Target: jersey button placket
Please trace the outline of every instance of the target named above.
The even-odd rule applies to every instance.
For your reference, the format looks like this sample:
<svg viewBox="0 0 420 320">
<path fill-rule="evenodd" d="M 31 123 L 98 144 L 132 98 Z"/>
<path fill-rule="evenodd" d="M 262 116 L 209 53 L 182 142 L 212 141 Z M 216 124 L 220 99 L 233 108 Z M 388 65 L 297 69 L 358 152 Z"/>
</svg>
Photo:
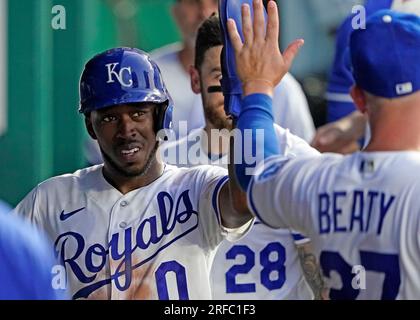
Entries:
<svg viewBox="0 0 420 320">
<path fill-rule="evenodd" d="M 127 219 L 127 210 L 130 203 L 126 200 L 121 200 L 116 202 L 114 206 L 112 211 L 110 224 L 109 233 L 109 240 L 110 242 L 115 233 L 119 233 L 119 237 L 124 237 L 124 232 L 123 230 L 127 228 L 128 223 L 122 219 Z M 118 299 L 120 292 L 114 289 L 116 288 L 112 284 L 111 289 L 111 299 Z M 115 267 L 119 264 L 111 264 L 110 269 L 111 275 L 114 275 L 116 271 Z"/>
<path fill-rule="evenodd" d="M 120 221 L 119 227 L 123 229 L 125 229 L 127 225 L 127 223 L 123 221 L 121 223 Z"/>
<path fill-rule="evenodd" d="M 124 208 L 127 207 L 129 203 L 127 202 L 129 201 L 124 200 L 120 202 L 120 207 Z M 124 221 L 123 221 L 119 223 L 119 227 L 123 229 L 125 229 L 127 225 L 128 224 Z"/>
</svg>

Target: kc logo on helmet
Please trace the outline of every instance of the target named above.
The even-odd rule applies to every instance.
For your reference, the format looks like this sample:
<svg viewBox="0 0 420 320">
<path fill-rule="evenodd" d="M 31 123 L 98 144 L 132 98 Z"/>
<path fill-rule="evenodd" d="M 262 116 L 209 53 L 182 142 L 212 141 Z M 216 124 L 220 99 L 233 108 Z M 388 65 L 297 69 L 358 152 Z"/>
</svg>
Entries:
<svg viewBox="0 0 420 320">
<path fill-rule="evenodd" d="M 116 72 L 115 69 L 119 64 L 120 63 L 112 63 L 104 65 L 107 67 L 108 75 L 108 79 L 107 83 L 114 83 L 113 75 L 114 76 L 115 76 L 119 83 L 123 86 L 127 87 L 131 87 L 133 84 L 133 82 L 131 78 L 131 67 L 125 67 L 120 69 L 119 72 Z M 128 72 L 130 76 L 128 83 L 124 82 L 123 75 L 124 71 Z"/>
</svg>

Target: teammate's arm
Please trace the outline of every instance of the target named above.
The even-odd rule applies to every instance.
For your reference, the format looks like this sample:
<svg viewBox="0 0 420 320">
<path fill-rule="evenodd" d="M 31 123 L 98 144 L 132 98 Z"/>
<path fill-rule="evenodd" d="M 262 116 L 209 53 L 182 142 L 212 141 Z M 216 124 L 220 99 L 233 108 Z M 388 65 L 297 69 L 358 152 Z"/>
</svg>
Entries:
<svg viewBox="0 0 420 320">
<path fill-rule="evenodd" d="M 307 242 L 303 244 L 296 244 L 296 249 L 297 247 L 300 262 L 305 278 L 307 282 L 311 288 L 314 294 L 315 300 L 328 300 L 328 288 L 326 288 L 320 267 L 319 263 L 313 251 L 312 247 L 311 242 Z"/>
<path fill-rule="evenodd" d="M 341 119 L 323 126 L 318 129 L 314 138 L 311 144 L 312 146 L 321 152 L 333 152 L 345 154 L 351 153 L 360 150 L 358 140 L 362 138 L 365 132 L 367 121 L 366 117 L 359 111 L 354 111 L 353 113 Z"/>
</svg>

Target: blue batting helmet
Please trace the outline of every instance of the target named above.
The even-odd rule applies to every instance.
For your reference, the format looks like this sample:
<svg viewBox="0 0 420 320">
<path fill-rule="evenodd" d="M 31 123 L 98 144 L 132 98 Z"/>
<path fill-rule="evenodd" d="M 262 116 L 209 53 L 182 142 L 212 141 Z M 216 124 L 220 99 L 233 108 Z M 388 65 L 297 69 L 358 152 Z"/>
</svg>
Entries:
<svg viewBox="0 0 420 320">
<path fill-rule="evenodd" d="M 156 63 L 152 61 L 149 55 L 143 51 L 133 48 L 120 47 L 111 49 L 97 55 L 87 62 L 80 80 L 80 99 L 79 112 L 85 114 L 92 111 L 116 105 L 123 104 L 147 102 L 159 104 L 160 108 L 157 121 L 157 131 L 161 129 L 170 129 L 172 122 L 173 103 L 169 93 L 166 88 L 162 78 L 160 70 Z"/>
</svg>

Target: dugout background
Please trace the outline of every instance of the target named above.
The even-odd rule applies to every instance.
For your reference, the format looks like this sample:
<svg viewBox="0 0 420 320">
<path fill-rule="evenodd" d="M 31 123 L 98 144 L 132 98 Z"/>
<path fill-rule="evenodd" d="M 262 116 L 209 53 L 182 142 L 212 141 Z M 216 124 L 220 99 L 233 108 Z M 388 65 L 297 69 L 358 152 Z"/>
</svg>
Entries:
<svg viewBox="0 0 420 320">
<path fill-rule="evenodd" d="M 92 55 L 114 46 L 135 46 L 147 51 L 178 40 L 179 34 L 170 14 L 171 0 L 0 0 L 0 198 L 13 206 L 38 183 L 55 175 L 74 171 L 86 165 L 82 145 L 86 135 L 83 118 L 77 111 L 78 99 L 78 82 L 84 64 Z M 292 71 L 304 85 L 317 126 L 323 122 L 323 93 L 328 67 L 332 60 L 334 44 L 333 30 L 345 15 L 350 13 L 350 5 L 358 0 L 279 0 L 282 14 L 282 45 L 298 35 L 306 38 L 306 53 L 300 54 Z M 66 11 L 66 30 L 54 30 L 51 25 L 53 5 L 63 5 Z M 343 8 L 331 3 L 343 3 Z"/>
</svg>

